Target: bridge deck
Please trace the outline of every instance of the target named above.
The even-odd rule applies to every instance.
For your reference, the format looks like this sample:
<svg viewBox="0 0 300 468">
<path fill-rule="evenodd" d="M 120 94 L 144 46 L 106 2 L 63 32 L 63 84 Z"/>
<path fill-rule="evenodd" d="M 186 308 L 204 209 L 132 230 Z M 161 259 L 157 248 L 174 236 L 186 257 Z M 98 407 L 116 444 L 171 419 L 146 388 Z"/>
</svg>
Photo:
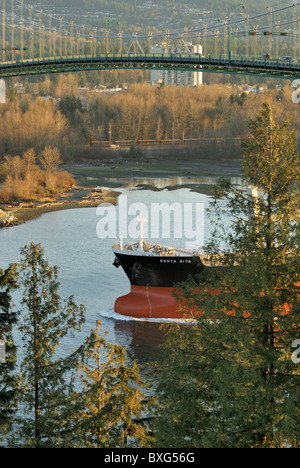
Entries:
<svg viewBox="0 0 300 468">
<path fill-rule="evenodd" d="M 159 69 L 214 72 L 240 74 L 258 75 L 284 78 L 289 79 L 300 78 L 300 63 L 291 61 L 287 61 L 238 57 L 229 58 L 224 56 L 214 57 L 207 57 L 188 55 L 139 55 L 129 54 L 127 55 L 109 55 L 87 56 L 59 57 L 8 62 L 0 63 L 0 78 L 16 76 L 89 70 L 106 69 Z"/>
</svg>

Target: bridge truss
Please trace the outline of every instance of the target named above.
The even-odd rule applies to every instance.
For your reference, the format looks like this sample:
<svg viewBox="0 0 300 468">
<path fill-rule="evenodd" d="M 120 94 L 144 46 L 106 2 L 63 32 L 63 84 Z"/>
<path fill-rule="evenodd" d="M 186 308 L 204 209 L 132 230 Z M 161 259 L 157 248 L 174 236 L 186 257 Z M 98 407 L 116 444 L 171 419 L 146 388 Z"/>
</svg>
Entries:
<svg viewBox="0 0 300 468">
<path fill-rule="evenodd" d="M 260 76 L 273 77 L 288 79 L 300 78 L 300 63 L 291 61 L 269 60 L 254 59 L 234 57 L 230 59 L 227 57 L 195 57 L 191 55 L 182 55 L 178 56 L 166 55 L 152 55 L 150 54 L 138 55 L 131 54 L 127 55 L 117 55 L 84 56 L 63 57 L 48 59 L 30 59 L 28 60 L 0 63 L 0 78 L 4 78 L 27 75 L 36 75 L 52 73 L 72 72 L 111 69 L 140 69 L 144 70 L 159 69 L 200 72 L 204 71 L 215 73 L 243 74 Z"/>
<path fill-rule="evenodd" d="M 244 5 L 239 5 L 224 13 L 224 17 L 215 22 L 188 29 L 162 32 L 154 30 L 139 34 L 132 31 L 124 32 L 121 27 L 121 22 L 116 18 L 108 18 L 104 28 L 67 21 L 62 17 L 27 4 L 26 0 L 0 0 L 2 20 L 0 41 L 0 78 L 17 76 L 90 70 L 113 69 L 157 69 L 199 71 L 267 76 L 285 78 L 299 78 L 300 67 L 295 60 L 280 60 L 280 56 L 288 50 L 296 59 L 300 58 L 300 18 L 298 14 L 299 3 L 295 0 L 289 4 L 250 13 Z M 259 41 L 263 41 L 264 46 L 276 59 L 263 60 L 258 57 Z M 155 42 L 164 42 L 169 48 L 167 53 L 153 55 L 152 47 Z M 203 55 L 195 57 L 188 48 L 191 40 L 203 46 Z M 175 49 L 170 44 L 182 44 L 180 54 L 173 53 Z"/>
</svg>

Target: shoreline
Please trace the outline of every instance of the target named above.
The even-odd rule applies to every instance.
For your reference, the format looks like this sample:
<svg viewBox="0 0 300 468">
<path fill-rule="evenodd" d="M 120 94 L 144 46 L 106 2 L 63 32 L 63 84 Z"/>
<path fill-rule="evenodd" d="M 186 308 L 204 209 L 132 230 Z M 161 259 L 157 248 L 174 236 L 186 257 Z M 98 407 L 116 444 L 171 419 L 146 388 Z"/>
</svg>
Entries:
<svg viewBox="0 0 300 468">
<path fill-rule="evenodd" d="M 188 180 L 184 183 L 175 183 L 176 178 L 194 179 L 194 177 L 217 178 L 222 174 L 228 177 L 237 177 L 241 175 L 241 166 L 239 160 L 233 161 L 227 166 L 228 160 L 221 159 L 205 160 L 199 158 L 198 162 L 180 159 L 175 162 L 169 159 L 157 162 L 141 161 L 137 166 L 137 161 L 109 161 L 86 161 L 78 163 L 64 164 L 64 169 L 71 173 L 76 181 L 76 185 L 64 191 L 55 197 L 48 197 L 33 201 L 4 203 L 0 205 L 0 228 L 16 226 L 37 218 L 43 214 L 56 211 L 78 208 L 87 208 L 96 207 L 103 203 L 117 204 L 117 199 L 121 192 L 119 190 L 127 185 L 129 179 L 144 179 L 143 183 L 137 183 L 133 190 L 151 190 L 155 191 L 166 190 L 172 191 L 185 188 L 212 197 L 214 190 L 214 185 L 207 183 L 192 183 Z M 172 184 L 162 188 L 157 188 L 151 181 L 158 179 L 173 179 Z M 223 166 L 227 167 L 225 171 Z"/>
<path fill-rule="evenodd" d="M 192 157 L 173 151 L 171 155 L 161 154 L 155 154 L 155 157 L 145 156 L 139 160 L 122 157 L 117 153 L 110 158 L 94 159 L 84 159 L 71 162 L 64 165 L 64 170 L 70 172 L 76 180 L 78 185 L 88 187 L 105 184 L 105 181 L 131 179 L 187 178 L 192 177 L 212 177 L 217 178 L 222 176 L 229 177 L 240 177 L 243 172 L 241 158 L 235 159 L 212 157 Z"/>
<path fill-rule="evenodd" d="M 84 187 L 76 186 L 65 191 L 56 198 L 46 198 L 39 201 L 23 202 L 16 204 L 6 204 L 0 205 L 0 228 L 11 227 L 16 226 L 37 218 L 46 213 L 70 209 L 96 207 L 103 203 L 107 203 L 116 204 L 120 192 L 110 189 L 88 189 Z"/>
</svg>

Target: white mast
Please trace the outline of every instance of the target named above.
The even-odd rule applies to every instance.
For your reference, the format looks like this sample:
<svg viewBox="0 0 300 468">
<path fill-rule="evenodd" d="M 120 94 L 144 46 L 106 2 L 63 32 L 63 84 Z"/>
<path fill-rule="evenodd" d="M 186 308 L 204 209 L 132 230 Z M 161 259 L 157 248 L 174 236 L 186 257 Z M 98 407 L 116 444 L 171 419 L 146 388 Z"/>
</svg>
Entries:
<svg viewBox="0 0 300 468">
<path fill-rule="evenodd" d="M 148 220 L 147 218 L 143 218 L 141 212 L 138 218 L 137 218 L 140 223 L 140 233 L 139 246 L 140 250 L 144 251 L 143 250 L 144 232 L 144 223 L 148 222 Z"/>
</svg>

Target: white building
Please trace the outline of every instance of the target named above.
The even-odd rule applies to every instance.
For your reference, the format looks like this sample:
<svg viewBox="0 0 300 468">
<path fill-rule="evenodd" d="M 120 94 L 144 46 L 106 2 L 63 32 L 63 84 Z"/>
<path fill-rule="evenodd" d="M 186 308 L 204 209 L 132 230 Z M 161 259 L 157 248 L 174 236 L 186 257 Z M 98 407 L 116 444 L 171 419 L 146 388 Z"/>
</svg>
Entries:
<svg viewBox="0 0 300 468">
<path fill-rule="evenodd" d="M 203 76 L 202 72 L 181 71 L 173 70 L 162 69 L 160 70 L 151 70 L 150 81 L 154 83 L 163 83 L 170 86 L 175 85 L 189 86 L 193 87 L 202 85 L 203 81 Z M 177 46 L 169 45 L 165 42 L 164 43 L 153 45 L 150 51 L 154 54 L 189 54 L 193 55 L 194 54 L 201 55 L 203 50 L 203 46 L 199 45 L 194 45 L 190 43 L 186 43 L 180 42 Z"/>
</svg>

